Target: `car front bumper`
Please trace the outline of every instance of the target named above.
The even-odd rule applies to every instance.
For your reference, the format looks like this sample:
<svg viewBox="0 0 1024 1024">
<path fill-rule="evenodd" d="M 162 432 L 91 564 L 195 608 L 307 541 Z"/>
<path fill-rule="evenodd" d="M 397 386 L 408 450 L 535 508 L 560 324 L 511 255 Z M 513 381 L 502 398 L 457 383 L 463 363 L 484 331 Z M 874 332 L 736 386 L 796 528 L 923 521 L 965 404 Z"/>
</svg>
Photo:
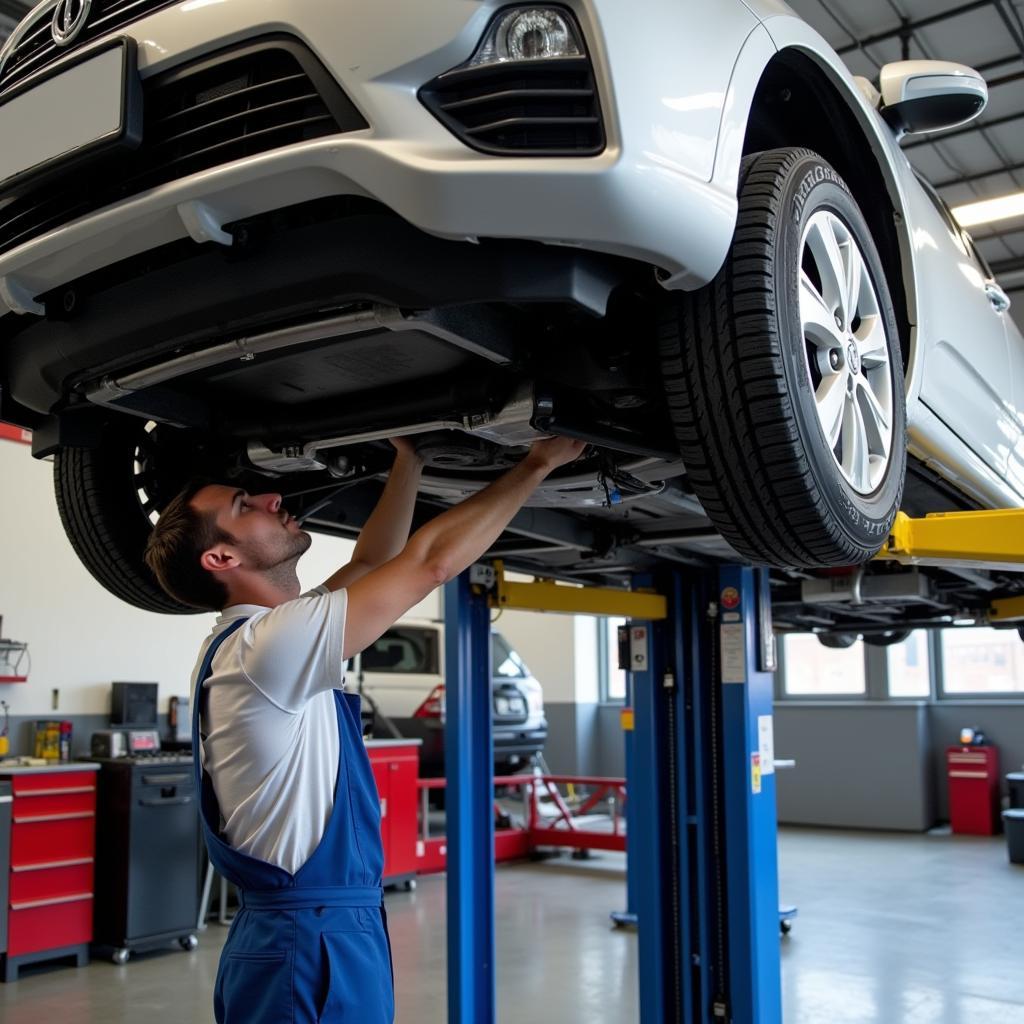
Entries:
<svg viewBox="0 0 1024 1024">
<path fill-rule="evenodd" d="M 323 62 L 370 125 L 368 129 L 287 146 L 163 184 L 47 232 L 0 255 L 0 311 L 41 312 L 33 297 L 98 269 L 184 237 L 216 241 L 219 225 L 329 195 L 348 194 L 374 198 L 425 232 L 447 239 L 474 241 L 480 238 L 530 239 L 634 258 L 662 269 L 665 285 L 690 288 L 703 284 L 716 273 L 731 240 L 736 210 L 735 184 L 713 180 L 715 150 L 733 59 L 755 19 L 736 1 L 711 6 L 651 0 L 649 15 L 660 31 L 643 31 L 620 0 L 574 0 L 570 3 L 586 37 L 601 100 L 608 146 L 593 157 L 500 157 L 477 152 L 464 145 L 427 110 L 416 94 L 422 85 L 470 56 L 500 3 L 434 0 L 427 14 L 415 3 L 338 5 L 305 0 L 186 0 L 122 29 L 137 41 L 142 79 L 214 51 L 269 34 L 283 33 L 301 40 Z M 701 31 L 721 31 L 720 60 L 681 60 L 680 41 L 694 38 L 693 7 L 708 8 Z M 713 67 L 723 90 L 706 91 Z"/>
</svg>

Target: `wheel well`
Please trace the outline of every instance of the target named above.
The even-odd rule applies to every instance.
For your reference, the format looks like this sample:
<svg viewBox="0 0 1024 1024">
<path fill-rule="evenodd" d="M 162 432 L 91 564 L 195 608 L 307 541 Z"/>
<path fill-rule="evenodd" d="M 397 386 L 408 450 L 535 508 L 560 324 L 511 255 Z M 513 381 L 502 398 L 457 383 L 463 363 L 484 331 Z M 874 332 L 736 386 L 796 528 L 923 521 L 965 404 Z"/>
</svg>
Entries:
<svg viewBox="0 0 1024 1024">
<path fill-rule="evenodd" d="M 899 326 L 904 367 L 908 363 L 910 339 L 908 305 L 902 270 L 902 258 L 889 193 L 878 162 L 863 144 L 863 131 L 850 108 L 823 70 L 810 58 L 794 50 L 783 50 L 772 59 L 763 73 L 752 105 L 743 149 L 744 155 L 772 148 L 799 146 L 814 150 L 827 160 L 846 181 L 866 220 L 882 259 Z"/>
</svg>

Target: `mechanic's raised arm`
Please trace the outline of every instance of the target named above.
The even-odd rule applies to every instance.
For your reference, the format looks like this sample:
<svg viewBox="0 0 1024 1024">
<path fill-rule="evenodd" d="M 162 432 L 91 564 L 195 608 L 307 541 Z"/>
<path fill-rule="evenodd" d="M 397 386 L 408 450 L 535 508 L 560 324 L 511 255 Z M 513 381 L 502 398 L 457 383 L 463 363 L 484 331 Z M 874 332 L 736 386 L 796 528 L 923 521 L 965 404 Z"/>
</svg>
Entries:
<svg viewBox="0 0 1024 1024">
<path fill-rule="evenodd" d="M 422 461 L 416 454 L 412 444 L 407 438 L 395 438 L 390 441 L 396 450 L 395 458 L 382 494 L 374 510 L 361 530 L 350 561 L 326 580 L 324 586 L 333 591 L 348 587 L 371 571 L 385 564 L 400 553 L 408 540 L 422 469 Z"/>
<path fill-rule="evenodd" d="M 435 589 L 465 570 L 487 551 L 544 478 L 556 468 L 577 458 L 584 448 L 583 443 L 566 438 L 554 438 L 535 443 L 525 458 L 515 467 L 483 490 L 432 520 L 414 533 L 399 555 L 379 568 L 368 572 L 349 586 L 342 656 L 347 660 L 376 640 L 406 612 Z"/>
</svg>

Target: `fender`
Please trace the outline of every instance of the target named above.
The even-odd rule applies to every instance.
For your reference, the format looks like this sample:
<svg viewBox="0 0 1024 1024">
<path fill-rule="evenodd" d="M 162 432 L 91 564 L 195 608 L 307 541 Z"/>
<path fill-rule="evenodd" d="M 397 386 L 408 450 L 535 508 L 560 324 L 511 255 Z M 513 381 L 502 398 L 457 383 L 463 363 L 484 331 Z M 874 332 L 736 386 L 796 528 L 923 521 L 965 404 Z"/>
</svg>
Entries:
<svg viewBox="0 0 1024 1024">
<path fill-rule="evenodd" d="M 756 92 L 772 58 L 789 49 L 795 50 L 814 64 L 856 121 L 867 144 L 864 152 L 876 163 L 884 181 L 895 216 L 910 333 L 908 361 L 905 370 L 908 408 L 920 389 L 920 365 L 918 339 L 918 302 L 913 241 L 907 219 L 906 181 L 911 171 L 891 131 L 864 97 L 846 66 L 826 41 L 805 22 L 790 13 L 769 16 L 748 37 L 736 61 L 726 100 L 712 180 L 712 184 L 735 192 L 747 129 Z M 769 10 L 783 10 L 783 5 L 772 3 L 766 5 Z"/>
</svg>

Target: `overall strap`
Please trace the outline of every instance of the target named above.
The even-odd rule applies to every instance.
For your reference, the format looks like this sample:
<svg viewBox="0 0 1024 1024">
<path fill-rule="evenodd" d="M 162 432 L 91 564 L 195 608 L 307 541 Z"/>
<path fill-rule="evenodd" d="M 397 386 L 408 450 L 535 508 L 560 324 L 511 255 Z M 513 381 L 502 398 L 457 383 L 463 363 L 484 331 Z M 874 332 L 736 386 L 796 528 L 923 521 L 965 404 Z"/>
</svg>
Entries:
<svg viewBox="0 0 1024 1024">
<path fill-rule="evenodd" d="M 199 671 L 195 691 L 193 696 L 192 733 L 193 763 L 197 789 L 197 793 L 202 793 L 202 776 L 200 726 L 200 716 L 206 693 L 204 684 L 212 672 L 212 662 L 217 652 L 224 641 L 241 627 L 247 620 L 242 617 L 232 623 L 211 641 Z"/>
</svg>

